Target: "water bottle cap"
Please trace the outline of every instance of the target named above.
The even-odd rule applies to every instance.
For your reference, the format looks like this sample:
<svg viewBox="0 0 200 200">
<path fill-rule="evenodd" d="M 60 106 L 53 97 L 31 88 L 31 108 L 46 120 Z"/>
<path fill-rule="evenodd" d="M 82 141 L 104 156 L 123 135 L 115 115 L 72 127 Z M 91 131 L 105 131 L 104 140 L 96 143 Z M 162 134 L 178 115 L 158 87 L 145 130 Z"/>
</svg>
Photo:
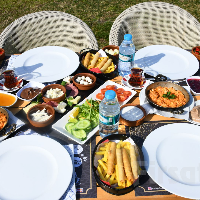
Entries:
<svg viewBox="0 0 200 200">
<path fill-rule="evenodd" d="M 132 35 L 130 34 L 125 34 L 124 36 L 124 40 L 132 40 Z"/>
<path fill-rule="evenodd" d="M 111 90 L 107 90 L 105 93 L 105 98 L 110 100 L 115 98 L 116 96 L 116 95 L 115 91 Z"/>
</svg>

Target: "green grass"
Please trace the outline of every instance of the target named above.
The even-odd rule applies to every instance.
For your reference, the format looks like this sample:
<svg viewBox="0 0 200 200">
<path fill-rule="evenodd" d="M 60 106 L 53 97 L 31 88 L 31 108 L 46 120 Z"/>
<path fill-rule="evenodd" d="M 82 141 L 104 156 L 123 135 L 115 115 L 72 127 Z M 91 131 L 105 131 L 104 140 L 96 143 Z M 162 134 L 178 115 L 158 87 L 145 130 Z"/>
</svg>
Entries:
<svg viewBox="0 0 200 200">
<path fill-rule="evenodd" d="M 139 3 L 144 2 L 141 0 L 102 0 L 104 1 L 98 0 L 0 0 L 0 33 L 12 22 L 16 19 L 27 14 L 47 10 L 53 10 L 65 12 L 73 15 L 79 18 L 87 24 L 91 28 L 97 39 L 100 48 L 108 44 L 109 40 L 109 34 L 112 24 L 119 14 L 129 7 Z M 194 16 L 200 22 L 200 0 L 165 0 L 164 2 L 170 3 L 178 6 L 184 9 Z M 145 1 L 150 1 L 146 0 Z"/>
</svg>

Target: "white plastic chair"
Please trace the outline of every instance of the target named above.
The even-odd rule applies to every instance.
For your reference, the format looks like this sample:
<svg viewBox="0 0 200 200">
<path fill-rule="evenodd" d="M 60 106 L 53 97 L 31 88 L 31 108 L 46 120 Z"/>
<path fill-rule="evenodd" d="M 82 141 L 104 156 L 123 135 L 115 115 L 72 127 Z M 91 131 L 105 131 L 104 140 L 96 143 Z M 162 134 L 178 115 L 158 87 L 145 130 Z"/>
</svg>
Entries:
<svg viewBox="0 0 200 200">
<path fill-rule="evenodd" d="M 158 44 L 176 46 L 180 47 L 184 49 L 190 49 L 195 46 L 200 45 L 200 23 L 190 14 L 186 11 L 177 6 L 168 3 L 162 2 L 146 2 L 134 5 L 123 11 L 115 20 L 111 28 L 109 36 L 109 44 L 115 45 L 119 46 L 123 40 L 123 35 L 129 33 L 133 35 L 133 41 L 137 49 L 143 48 L 143 47 L 151 45 L 160 45 Z"/>
<path fill-rule="evenodd" d="M 98 49 L 98 44 L 96 39 L 92 31 L 88 26 L 88 25 L 78 18 L 72 15 L 63 12 L 55 11 L 42 11 L 23 16 L 13 22 L 8 26 L 3 31 L 0 36 L 0 47 L 5 49 L 5 53 L 22 53 L 28 50 L 36 47 L 45 46 L 59 46 L 66 47 L 76 52 L 79 52 L 83 49 L 87 48 Z"/>
</svg>

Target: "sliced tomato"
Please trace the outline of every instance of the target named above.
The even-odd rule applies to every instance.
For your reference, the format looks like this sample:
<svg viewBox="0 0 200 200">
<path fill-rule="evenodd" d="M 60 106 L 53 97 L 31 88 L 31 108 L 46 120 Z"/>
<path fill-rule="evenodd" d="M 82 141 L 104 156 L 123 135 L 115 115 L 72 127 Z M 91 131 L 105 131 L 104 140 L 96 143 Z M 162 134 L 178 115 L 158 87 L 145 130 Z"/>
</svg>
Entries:
<svg viewBox="0 0 200 200">
<path fill-rule="evenodd" d="M 118 94 L 122 94 L 125 90 L 122 88 L 117 88 L 116 91 Z"/>
<path fill-rule="evenodd" d="M 102 90 L 101 88 L 101 93 L 105 94 L 105 93 L 108 89 L 107 88 L 103 88 Z"/>
<path fill-rule="evenodd" d="M 132 92 L 130 91 L 124 91 L 123 94 L 129 96 L 127 97 L 131 96 Z"/>
<path fill-rule="evenodd" d="M 105 87 L 109 90 L 115 90 L 116 88 L 116 86 L 114 85 L 108 85 Z"/>
<path fill-rule="evenodd" d="M 119 94 L 118 96 L 117 94 L 118 100 L 118 101 L 122 101 L 121 102 L 125 101 L 128 97 L 128 96 L 123 94 Z"/>
<path fill-rule="evenodd" d="M 102 100 L 103 100 L 104 96 L 104 94 L 102 93 L 98 93 L 96 96 L 97 99 Z"/>
</svg>

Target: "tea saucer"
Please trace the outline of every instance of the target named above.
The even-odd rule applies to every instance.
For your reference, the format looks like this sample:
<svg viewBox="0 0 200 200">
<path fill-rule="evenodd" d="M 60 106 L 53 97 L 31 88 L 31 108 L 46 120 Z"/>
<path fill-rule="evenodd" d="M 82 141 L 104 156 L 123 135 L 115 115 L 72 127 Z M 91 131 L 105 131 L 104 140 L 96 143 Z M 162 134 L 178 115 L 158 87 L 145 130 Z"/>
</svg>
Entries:
<svg viewBox="0 0 200 200">
<path fill-rule="evenodd" d="M 8 92 L 13 92 L 17 90 L 23 86 L 23 82 L 22 78 L 19 82 L 19 85 L 11 89 L 6 88 L 4 85 L 4 79 L 0 80 L 0 90 L 2 90 Z"/>
<path fill-rule="evenodd" d="M 130 75 L 126 75 L 122 78 L 121 82 L 123 85 L 128 87 L 132 89 L 141 89 L 145 86 L 146 82 L 146 79 L 143 84 L 144 85 L 138 86 L 134 86 L 136 87 L 131 86 L 128 81 L 130 79 Z"/>
</svg>

